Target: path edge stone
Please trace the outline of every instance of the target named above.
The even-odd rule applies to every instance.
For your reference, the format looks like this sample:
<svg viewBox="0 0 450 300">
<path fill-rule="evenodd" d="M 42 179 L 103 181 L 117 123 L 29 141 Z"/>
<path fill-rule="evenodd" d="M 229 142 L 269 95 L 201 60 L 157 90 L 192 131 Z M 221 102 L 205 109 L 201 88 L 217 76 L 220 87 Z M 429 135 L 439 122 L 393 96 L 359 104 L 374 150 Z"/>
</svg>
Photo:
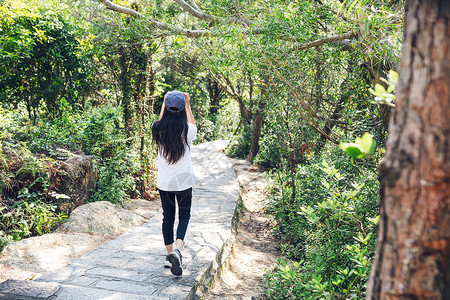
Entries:
<svg viewBox="0 0 450 300">
<path fill-rule="evenodd" d="M 237 234 L 237 228 L 239 223 L 240 211 L 243 206 L 243 202 L 241 194 L 241 188 L 239 185 L 239 195 L 235 207 L 231 223 L 231 230 L 229 238 L 225 242 L 217 253 L 215 257 L 206 270 L 201 276 L 198 281 L 198 284 L 191 289 L 190 293 L 186 296 L 185 300 L 194 300 L 201 299 L 208 295 L 209 292 L 228 266 L 229 261 L 231 257 Z"/>
</svg>

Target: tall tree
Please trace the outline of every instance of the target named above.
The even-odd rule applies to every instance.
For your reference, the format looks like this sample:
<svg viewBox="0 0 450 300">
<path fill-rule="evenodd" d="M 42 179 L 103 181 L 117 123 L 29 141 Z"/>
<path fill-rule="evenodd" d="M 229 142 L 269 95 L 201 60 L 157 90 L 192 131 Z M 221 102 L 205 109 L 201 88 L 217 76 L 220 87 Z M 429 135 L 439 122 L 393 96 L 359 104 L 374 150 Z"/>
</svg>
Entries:
<svg viewBox="0 0 450 300">
<path fill-rule="evenodd" d="M 397 89 L 396 111 L 390 125 L 386 156 L 380 170 L 381 183 L 380 218 L 376 256 L 368 286 L 367 299 L 450 299 L 450 121 L 450 7 L 447 0 L 410 0 L 407 12 L 406 29 L 401 61 L 399 83 Z"/>
<path fill-rule="evenodd" d="M 82 50 L 82 45 L 76 34 L 78 29 L 61 15 L 50 11 L 38 11 L 31 15 L 28 9 L 7 10 L 0 2 L 0 103 L 11 103 L 14 108 L 22 103 L 26 105 L 30 120 L 35 121 L 40 109 L 44 108 L 51 115 L 58 118 L 67 107 L 77 108 L 83 106 L 85 99 L 93 89 L 94 84 L 92 75 L 93 71 L 92 60 L 88 52 Z"/>
<path fill-rule="evenodd" d="M 194 41 L 209 58 L 202 64 L 212 75 L 225 94 L 238 102 L 241 115 L 241 123 L 254 125 L 252 150 L 247 152 L 250 159 L 254 158 L 261 147 L 257 143 L 271 113 L 279 113 L 272 109 L 286 96 L 286 103 L 300 120 L 315 131 L 307 138 L 317 140 L 318 150 L 323 149 L 327 140 L 337 144 L 354 120 L 360 120 L 362 114 L 373 114 L 373 105 L 368 101 L 371 96 L 367 91 L 368 86 L 360 80 L 359 66 L 364 62 L 379 79 L 379 66 L 396 59 L 396 50 L 401 43 L 400 29 L 403 24 L 403 0 L 386 4 L 380 1 L 335 1 L 331 0 L 271 1 L 253 1 L 205 1 L 183 0 L 159 1 L 157 6 L 151 2 L 146 2 L 142 11 L 126 8 L 124 1 L 119 5 L 107 0 L 96 0 L 107 8 L 107 12 L 116 12 L 134 17 L 142 27 L 140 40 L 146 40 L 149 36 L 164 37 L 171 44 L 179 43 L 179 38 L 170 36 L 183 35 Z M 383 143 L 385 134 L 378 134 L 378 119 L 368 125 L 364 124 L 351 132 L 369 131 Z M 270 80 L 265 103 L 259 103 L 261 91 L 258 87 L 262 74 L 268 75 Z M 348 71 L 342 63 L 351 57 L 353 74 L 349 74 L 348 82 L 344 85 L 342 81 Z M 252 83 L 246 84 L 234 75 L 239 72 L 248 73 Z M 303 153 L 303 148 L 295 147 L 293 151 Z M 252 85 L 258 89 L 251 92 Z M 280 163 L 271 159 L 275 165 Z M 355 90 L 361 92 L 355 96 Z M 293 139 L 298 140 L 298 135 Z"/>
</svg>

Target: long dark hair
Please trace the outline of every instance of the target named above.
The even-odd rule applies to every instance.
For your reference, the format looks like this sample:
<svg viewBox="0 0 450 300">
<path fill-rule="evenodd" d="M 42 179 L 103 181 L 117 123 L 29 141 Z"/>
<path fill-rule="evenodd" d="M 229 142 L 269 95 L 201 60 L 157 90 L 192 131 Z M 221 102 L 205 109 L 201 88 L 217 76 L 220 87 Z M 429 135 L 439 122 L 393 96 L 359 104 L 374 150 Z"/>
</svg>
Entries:
<svg viewBox="0 0 450 300">
<path fill-rule="evenodd" d="M 182 158 L 185 152 L 185 147 L 188 146 L 187 137 L 188 128 L 186 111 L 184 110 L 177 112 L 170 111 L 165 108 L 162 119 L 158 121 L 154 122 L 152 126 L 153 140 L 158 146 L 160 152 L 169 164 L 174 164 Z"/>
</svg>

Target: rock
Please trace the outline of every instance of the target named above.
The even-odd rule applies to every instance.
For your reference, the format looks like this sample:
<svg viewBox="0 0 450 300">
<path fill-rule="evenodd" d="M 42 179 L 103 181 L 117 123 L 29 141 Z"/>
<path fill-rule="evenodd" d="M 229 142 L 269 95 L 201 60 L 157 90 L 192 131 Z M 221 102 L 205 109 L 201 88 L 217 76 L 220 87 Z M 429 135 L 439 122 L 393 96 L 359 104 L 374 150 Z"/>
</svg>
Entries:
<svg viewBox="0 0 450 300">
<path fill-rule="evenodd" d="M 142 217 L 147 221 L 156 214 L 156 213 L 161 206 L 160 201 L 154 201 L 156 200 L 151 201 L 140 199 L 133 199 L 127 203 L 123 205 L 123 208 Z"/>
<path fill-rule="evenodd" d="M 57 204 L 60 211 L 70 212 L 74 208 L 84 204 L 90 193 L 91 189 L 95 188 L 97 178 L 97 174 L 94 169 L 93 156 L 77 155 L 64 161 L 57 161 L 51 169 L 50 180 L 51 186 L 50 190 L 58 194 L 70 197 L 55 197 L 55 201 Z"/>
<path fill-rule="evenodd" d="M 133 227 L 142 225 L 145 221 L 144 218 L 134 213 L 128 211 L 118 206 L 106 201 L 99 201 L 86 204 L 76 208 L 71 214 L 69 220 L 61 225 L 57 230 L 57 232 L 77 232 L 86 233 L 103 236 L 109 238 L 117 236 Z"/>
<path fill-rule="evenodd" d="M 104 237 L 81 233 L 73 234 L 52 233 L 41 236 L 33 237 L 12 243 L 6 246 L 0 255 L 0 282 L 11 278 L 24 280 L 38 278 L 43 273 L 55 270 L 64 266 L 71 261 L 99 246 L 106 241 Z"/>
<path fill-rule="evenodd" d="M 10 295 L 5 297 L 8 299 L 49 299 L 60 289 L 60 285 L 55 282 L 40 282 L 30 281 L 12 280 L 8 280 L 0 284 L 1 295 Z"/>
</svg>

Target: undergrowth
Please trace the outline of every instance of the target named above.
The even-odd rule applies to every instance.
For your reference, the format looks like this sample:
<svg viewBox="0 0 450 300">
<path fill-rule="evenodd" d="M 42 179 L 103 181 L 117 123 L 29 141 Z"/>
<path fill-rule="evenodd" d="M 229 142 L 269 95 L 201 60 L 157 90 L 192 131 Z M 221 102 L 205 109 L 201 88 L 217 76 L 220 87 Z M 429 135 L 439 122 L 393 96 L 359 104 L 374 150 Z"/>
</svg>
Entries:
<svg viewBox="0 0 450 300">
<path fill-rule="evenodd" d="M 286 258 L 278 261 L 276 271 L 266 273 L 264 277 L 267 296 L 271 299 L 363 299 L 375 249 L 376 233 L 376 226 L 378 222 L 378 193 L 379 185 L 373 164 L 370 160 L 352 162 L 345 154 L 333 153 L 325 157 L 317 157 L 299 166 L 297 172 L 272 172 L 270 176 L 273 182 L 270 199 L 267 204 L 266 210 L 272 215 L 277 225 L 274 230 L 281 242 L 281 249 Z M 295 182 L 295 189 L 291 185 Z"/>
<path fill-rule="evenodd" d="M 10 242 L 50 232 L 60 223 L 66 219 L 70 211 L 59 211 L 54 198 L 69 196 L 56 194 L 51 188 L 49 176 L 56 160 L 64 160 L 75 154 L 91 155 L 98 175 L 95 190 L 92 190 L 88 201 L 107 201 L 121 205 L 131 198 L 140 197 L 144 193 L 150 196 L 154 186 L 155 171 L 153 165 L 154 150 L 148 143 L 141 153 L 136 150 L 139 136 L 128 137 L 124 134 L 121 109 L 107 105 L 100 107 L 95 107 L 79 113 L 71 111 L 62 115 L 60 119 L 53 119 L 43 115 L 36 124 L 32 124 L 24 115 L 17 111 L 0 110 L 0 135 L 1 141 L 0 164 L 0 250 Z"/>
</svg>

